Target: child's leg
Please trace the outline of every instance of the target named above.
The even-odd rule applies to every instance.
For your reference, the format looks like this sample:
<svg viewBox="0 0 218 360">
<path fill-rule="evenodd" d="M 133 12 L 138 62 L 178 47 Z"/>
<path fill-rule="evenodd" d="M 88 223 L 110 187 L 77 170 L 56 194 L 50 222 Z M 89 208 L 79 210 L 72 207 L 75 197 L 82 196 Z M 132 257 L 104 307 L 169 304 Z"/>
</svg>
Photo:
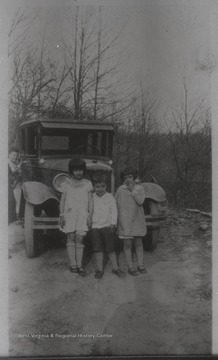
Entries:
<svg viewBox="0 0 218 360">
<path fill-rule="evenodd" d="M 133 267 L 132 258 L 132 239 L 125 239 L 124 242 L 124 252 L 127 264 L 127 265 L 129 269 Z"/>
<path fill-rule="evenodd" d="M 143 264 L 144 253 L 143 248 L 142 239 L 140 237 L 136 237 L 135 239 L 134 237 L 134 243 L 137 257 L 138 263 L 137 269 L 141 274 L 145 274 L 148 272 Z"/>
<path fill-rule="evenodd" d="M 112 264 L 114 270 L 117 270 L 118 268 L 117 259 L 115 251 L 115 236 L 113 232 L 112 234 L 108 228 L 109 227 L 106 227 L 101 229 L 102 239 L 104 246 L 105 251 L 107 254 Z"/>
<path fill-rule="evenodd" d="M 18 220 L 20 208 L 21 196 L 22 191 L 21 188 L 21 184 L 19 184 L 21 183 L 17 184 L 13 191 L 14 193 L 14 195 L 16 203 L 16 214 Z"/>
<path fill-rule="evenodd" d="M 81 233 L 76 233 L 76 259 L 77 267 L 80 268 L 82 267 L 82 261 L 84 248 L 83 241 L 84 235 L 80 234 Z"/>
<path fill-rule="evenodd" d="M 116 255 L 115 251 L 111 251 L 113 252 L 109 252 L 108 255 L 113 267 L 112 272 L 114 274 L 120 277 L 124 277 L 126 276 L 125 272 L 118 267 L 118 264 Z"/>
<path fill-rule="evenodd" d="M 118 269 L 118 265 L 115 251 L 111 251 L 113 252 L 110 252 L 109 251 L 108 256 L 112 264 L 114 270 L 117 270 Z"/>
<path fill-rule="evenodd" d="M 70 266 L 74 268 L 76 267 L 76 260 L 75 243 L 75 233 L 68 233 L 67 236 L 67 251 L 70 261 Z"/>
<path fill-rule="evenodd" d="M 99 251 L 97 252 L 95 252 L 95 258 L 96 262 L 97 270 L 102 271 L 103 271 L 103 256 L 104 258 L 103 252 Z"/>
<path fill-rule="evenodd" d="M 103 271 L 103 261 L 104 257 L 103 248 L 103 243 L 102 238 L 101 229 L 91 229 L 90 232 L 91 237 L 92 247 L 94 254 L 97 270 L 102 271 Z"/>
<path fill-rule="evenodd" d="M 144 255 L 143 246 L 141 237 L 134 237 L 134 244 L 137 258 L 138 264 L 138 266 L 142 266 L 143 265 Z"/>
</svg>

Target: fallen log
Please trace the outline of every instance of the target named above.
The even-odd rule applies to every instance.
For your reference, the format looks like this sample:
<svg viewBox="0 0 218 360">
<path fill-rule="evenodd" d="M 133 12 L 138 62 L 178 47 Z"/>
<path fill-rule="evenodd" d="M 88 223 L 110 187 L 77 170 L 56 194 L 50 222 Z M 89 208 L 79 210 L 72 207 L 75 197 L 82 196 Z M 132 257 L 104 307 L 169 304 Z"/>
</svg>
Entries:
<svg viewBox="0 0 218 360">
<path fill-rule="evenodd" d="M 207 212 L 203 212 L 197 209 L 186 209 L 186 211 L 195 213 L 199 213 L 205 216 L 212 218 L 212 213 Z"/>
</svg>

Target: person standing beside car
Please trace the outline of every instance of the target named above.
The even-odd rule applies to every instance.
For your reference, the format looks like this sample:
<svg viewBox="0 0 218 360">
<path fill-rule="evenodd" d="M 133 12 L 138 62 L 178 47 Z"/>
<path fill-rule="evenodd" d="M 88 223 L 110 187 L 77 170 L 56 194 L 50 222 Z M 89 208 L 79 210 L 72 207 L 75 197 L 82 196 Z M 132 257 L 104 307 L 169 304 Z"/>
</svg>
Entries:
<svg viewBox="0 0 218 360">
<path fill-rule="evenodd" d="M 144 274 L 147 272 L 143 263 L 144 252 L 143 251 L 142 237 L 146 235 L 147 230 L 144 211 L 142 206 L 145 199 L 145 193 L 143 187 L 136 183 L 137 175 L 135 169 L 131 167 L 126 167 L 121 173 L 121 179 L 124 183 L 117 190 L 115 197 L 118 209 L 118 236 L 123 240 L 124 246 L 124 252 L 126 259 L 129 274 L 133 276 L 139 275 L 139 273 Z M 133 266 L 132 257 L 132 245 L 134 246 L 137 258 L 137 269 Z"/>
<path fill-rule="evenodd" d="M 86 276 L 87 275 L 82 266 L 83 251 L 84 249 L 83 239 L 91 225 L 93 210 L 93 197 L 92 192 L 93 190 L 92 183 L 83 177 L 86 170 L 86 164 L 84 160 L 78 157 L 70 159 L 69 166 L 69 173 L 71 174 L 71 178 L 65 182 L 60 203 L 60 230 L 67 234 L 67 250 L 70 261 L 70 271 L 73 273 L 77 273 L 82 276 Z"/>
<path fill-rule="evenodd" d="M 21 189 L 22 183 L 22 174 L 21 165 L 19 161 L 19 151 L 16 147 L 12 147 L 9 151 L 8 164 L 8 198 L 9 202 L 8 207 L 8 221 L 9 223 L 15 221 L 13 220 L 19 221 L 19 216 L 21 200 L 22 188 Z"/>
</svg>

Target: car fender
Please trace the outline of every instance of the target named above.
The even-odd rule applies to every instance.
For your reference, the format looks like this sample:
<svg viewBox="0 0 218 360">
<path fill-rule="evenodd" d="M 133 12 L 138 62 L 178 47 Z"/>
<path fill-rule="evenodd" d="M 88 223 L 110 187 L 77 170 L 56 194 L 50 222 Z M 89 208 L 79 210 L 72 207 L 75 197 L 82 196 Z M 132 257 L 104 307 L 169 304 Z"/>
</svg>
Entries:
<svg viewBox="0 0 218 360">
<path fill-rule="evenodd" d="M 147 198 L 149 198 L 157 202 L 162 202 L 166 201 L 166 194 L 162 187 L 154 183 L 140 183 L 140 184 L 144 189 L 146 197 Z"/>
<path fill-rule="evenodd" d="M 34 205 L 39 205 L 50 199 L 54 199 L 58 201 L 59 202 L 58 198 L 55 194 L 53 190 L 44 184 L 39 182 L 33 181 L 29 181 L 24 183 L 23 183 L 22 187 L 25 200 L 30 203 Z"/>
</svg>

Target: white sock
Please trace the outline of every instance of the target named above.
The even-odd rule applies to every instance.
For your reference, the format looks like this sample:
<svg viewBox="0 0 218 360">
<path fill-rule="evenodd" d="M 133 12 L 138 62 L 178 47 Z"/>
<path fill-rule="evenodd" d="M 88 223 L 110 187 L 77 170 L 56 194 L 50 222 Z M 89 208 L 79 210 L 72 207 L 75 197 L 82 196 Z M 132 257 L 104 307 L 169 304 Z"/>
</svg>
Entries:
<svg viewBox="0 0 218 360">
<path fill-rule="evenodd" d="M 71 243 L 66 245 L 67 246 L 67 250 L 70 261 L 70 266 L 75 267 L 76 267 L 76 256 L 75 247 L 75 243 Z"/>
<path fill-rule="evenodd" d="M 83 256 L 84 246 L 83 244 L 76 244 L 76 261 L 77 265 L 79 268 L 82 267 L 82 260 Z"/>
</svg>

